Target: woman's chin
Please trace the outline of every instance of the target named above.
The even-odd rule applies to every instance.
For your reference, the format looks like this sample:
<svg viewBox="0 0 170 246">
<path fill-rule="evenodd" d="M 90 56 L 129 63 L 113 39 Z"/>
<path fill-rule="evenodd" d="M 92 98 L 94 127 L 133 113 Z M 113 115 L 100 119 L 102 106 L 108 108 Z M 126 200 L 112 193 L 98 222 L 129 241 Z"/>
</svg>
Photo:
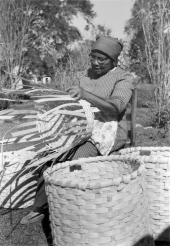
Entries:
<svg viewBox="0 0 170 246">
<path fill-rule="evenodd" d="M 96 75 L 100 75 L 102 73 L 101 69 L 96 69 L 98 68 L 94 69 L 93 70 L 93 71 Z"/>
</svg>

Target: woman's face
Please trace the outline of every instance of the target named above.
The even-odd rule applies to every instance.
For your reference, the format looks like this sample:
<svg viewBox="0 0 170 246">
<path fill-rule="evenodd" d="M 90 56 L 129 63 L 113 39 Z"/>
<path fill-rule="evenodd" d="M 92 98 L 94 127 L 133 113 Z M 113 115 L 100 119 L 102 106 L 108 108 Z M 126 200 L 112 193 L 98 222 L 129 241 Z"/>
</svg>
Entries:
<svg viewBox="0 0 170 246">
<path fill-rule="evenodd" d="M 102 52 L 95 50 L 97 51 L 92 51 L 91 55 L 90 53 L 90 58 L 91 64 L 93 71 L 97 76 L 101 76 L 105 74 L 109 71 L 114 68 L 113 61 L 106 55 Z"/>
</svg>

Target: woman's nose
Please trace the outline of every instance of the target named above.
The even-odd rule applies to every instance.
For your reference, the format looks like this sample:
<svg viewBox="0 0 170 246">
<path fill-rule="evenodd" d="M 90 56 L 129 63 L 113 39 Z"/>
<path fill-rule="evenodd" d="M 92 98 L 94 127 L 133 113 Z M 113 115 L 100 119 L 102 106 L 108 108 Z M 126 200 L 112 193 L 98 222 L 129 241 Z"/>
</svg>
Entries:
<svg viewBox="0 0 170 246">
<path fill-rule="evenodd" d="M 99 65 L 99 63 L 97 59 L 94 59 L 93 62 L 94 65 Z"/>
</svg>

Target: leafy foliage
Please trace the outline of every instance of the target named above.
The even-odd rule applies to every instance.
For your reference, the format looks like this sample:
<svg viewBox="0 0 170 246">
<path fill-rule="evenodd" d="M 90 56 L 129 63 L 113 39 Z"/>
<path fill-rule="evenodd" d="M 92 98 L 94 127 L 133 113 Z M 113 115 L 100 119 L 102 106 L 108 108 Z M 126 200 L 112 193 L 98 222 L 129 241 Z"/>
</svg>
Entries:
<svg viewBox="0 0 170 246">
<path fill-rule="evenodd" d="M 1 97 L 0 102 L 0 111 L 8 108 L 9 106 L 9 101 L 4 100 L 1 98 L 7 98 L 7 97 L 4 93 L 0 93 L 0 99 Z"/>
<path fill-rule="evenodd" d="M 89 31 L 91 26 L 91 35 L 93 40 L 95 41 L 97 37 L 104 35 L 105 36 L 111 36 L 111 31 L 112 33 L 111 29 L 108 28 L 104 25 L 99 25 L 101 24 L 96 25 L 93 24 L 89 26 L 88 24 L 85 29 L 88 31 L 88 29 Z"/>
<path fill-rule="evenodd" d="M 170 123 L 170 105 L 163 105 L 165 106 L 161 108 L 161 111 L 157 110 L 158 109 L 152 110 L 151 109 L 152 119 L 152 126 L 158 130 L 158 135 L 159 133 L 162 137 L 166 137 L 166 134 L 169 133 Z"/>
<path fill-rule="evenodd" d="M 63 0 L 65 1 L 53 0 L 44 1 L 38 0 L 32 0 L 32 13 L 30 14 L 34 16 L 33 26 L 32 29 L 32 33 L 34 37 L 34 44 L 43 49 L 47 46 L 53 46 L 58 50 L 64 45 L 68 45 L 70 42 L 80 38 L 81 36 L 77 29 L 70 25 L 74 15 L 75 16 L 80 12 L 86 20 L 90 21 L 95 15 L 92 9 L 93 7 L 89 0 L 77 1 L 79 0 Z"/>
<path fill-rule="evenodd" d="M 24 69 L 24 56 L 26 51 L 31 43 L 31 41 L 28 35 L 32 19 L 29 17 L 30 5 L 30 0 L 26 1 L 26 0 L 17 1 L 19 0 L 0 0 L 0 31 L 1 47 L 2 53 L 1 51 L 2 61 L 1 68 L 3 73 L 6 74 L 6 86 L 15 88 L 18 81 L 12 74 L 16 75 L 20 74 L 22 69 Z"/>
<path fill-rule="evenodd" d="M 150 77 L 147 69 L 146 62 L 145 46 L 145 42 L 144 33 L 142 27 L 142 21 L 140 17 L 140 6 L 142 1 L 141 0 L 137 0 L 134 4 L 131 13 L 131 17 L 127 22 L 125 26 L 125 33 L 129 36 L 131 37 L 129 49 L 129 56 L 131 61 L 130 68 L 131 71 L 138 75 L 142 82 L 144 79 L 148 84 L 150 81 Z"/>
<path fill-rule="evenodd" d="M 155 93 L 156 111 L 154 114 L 155 119 L 154 120 L 158 128 L 164 129 L 165 133 L 167 132 L 169 118 L 168 117 L 169 111 L 166 110 L 166 105 L 169 105 L 170 76 L 170 52 L 169 47 L 170 37 L 170 33 L 168 28 L 170 16 L 169 7 L 170 9 L 170 2 L 166 0 L 146 1 L 148 0 L 136 0 L 132 10 L 132 18 L 128 22 L 125 29 L 126 33 L 132 36 L 130 47 L 130 51 L 132 67 L 141 78 L 153 84 L 155 87 L 154 95 Z"/>
<path fill-rule="evenodd" d="M 25 73 L 28 68 L 37 68 L 42 67 L 42 73 L 49 72 L 48 62 L 45 61 L 46 57 L 51 57 L 50 51 L 54 49 L 58 51 L 57 60 L 61 58 L 67 49 L 67 45 L 77 39 L 82 39 L 78 29 L 71 25 L 72 18 L 79 13 L 81 13 L 88 23 L 95 15 L 92 5 L 89 0 L 62 0 L 64 1 L 56 0 L 0 0 L 0 28 L 2 48 L 3 52 L 2 56 L 3 62 L 3 70 L 7 75 L 6 79 L 7 79 L 9 88 L 14 88 L 18 82 L 16 77 Z M 16 67 L 18 67 L 14 77 L 13 71 Z"/>
</svg>

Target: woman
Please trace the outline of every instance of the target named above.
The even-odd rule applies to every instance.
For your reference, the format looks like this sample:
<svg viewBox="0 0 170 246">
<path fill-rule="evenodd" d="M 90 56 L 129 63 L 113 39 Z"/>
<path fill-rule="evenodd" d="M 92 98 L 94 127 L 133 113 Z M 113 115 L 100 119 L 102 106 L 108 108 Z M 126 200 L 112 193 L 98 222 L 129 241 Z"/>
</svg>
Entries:
<svg viewBox="0 0 170 246">
<path fill-rule="evenodd" d="M 125 112 L 131 97 L 133 88 L 133 76 L 129 73 L 124 71 L 117 66 L 119 56 L 123 48 L 122 44 L 118 39 L 107 36 L 103 36 L 98 38 L 92 47 L 90 57 L 91 65 L 86 74 L 81 80 L 79 86 L 73 86 L 67 89 L 68 93 L 77 100 L 83 99 L 95 107 L 95 117 L 94 130 L 91 138 L 83 144 L 77 147 L 71 151 L 62 159 L 59 161 L 74 160 L 85 157 L 95 157 L 101 155 L 107 155 L 122 148 L 125 144 L 127 139 L 127 129 L 125 117 Z M 35 222 L 43 218 L 47 207 L 47 200 L 44 187 L 43 176 L 43 172 L 51 164 L 46 162 L 39 176 L 37 192 L 32 212 L 27 215 L 21 220 L 21 224 L 26 224 Z"/>
</svg>

